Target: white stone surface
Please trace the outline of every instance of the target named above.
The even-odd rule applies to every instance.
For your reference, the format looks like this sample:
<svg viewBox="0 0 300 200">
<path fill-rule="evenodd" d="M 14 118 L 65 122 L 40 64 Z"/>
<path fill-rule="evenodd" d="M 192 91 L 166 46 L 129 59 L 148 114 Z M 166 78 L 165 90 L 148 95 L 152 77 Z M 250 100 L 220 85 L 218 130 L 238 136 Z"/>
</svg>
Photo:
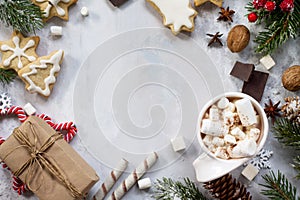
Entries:
<svg viewBox="0 0 300 200">
<path fill-rule="evenodd" d="M 31 101 L 36 107 L 38 113 L 46 113 L 58 122 L 71 121 L 75 119 L 72 101 L 77 75 L 81 65 L 94 49 L 110 38 L 120 33 L 135 29 L 152 27 L 163 28 L 161 16 L 143 0 L 131 0 L 119 8 L 114 8 L 109 1 L 89 0 L 81 0 L 69 10 L 69 21 L 66 22 L 56 18 L 49 21 L 43 30 L 36 32 L 41 38 L 40 44 L 37 50 L 38 56 L 46 55 L 54 50 L 62 49 L 66 52 L 60 73 L 51 95 L 47 100 L 35 94 L 28 93 L 24 88 L 23 82 L 17 79 L 8 86 L 0 86 L 1 92 L 8 92 L 13 99 L 14 104 L 23 105 Z M 262 56 L 254 53 L 255 42 L 252 41 L 262 27 L 253 24 L 249 24 L 244 16 L 247 12 L 244 8 L 248 1 L 233 1 L 225 0 L 223 6 L 229 6 L 237 12 L 233 17 L 234 23 L 229 23 L 215 20 L 218 16 L 219 8 L 208 3 L 196 9 L 199 13 L 195 21 L 195 31 L 187 35 L 205 51 L 216 67 L 221 78 L 211 77 L 205 77 L 223 81 L 225 92 L 240 91 L 243 83 L 229 75 L 234 63 L 238 61 L 257 64 Z M 300 92 L 292 93 L 282 88 L 280 79 L 282 71 L 292 65 L 299 64 L 299 47 L 300 39 L 287 41 L 283 47 L 275 51 L 272 55 L 277 65 L 270 70 L 270 74 L 261 104 L 266 103 L 269 97 L 276 102 L 288 96 L 300 95 Z M 163 168 L 146 174 L 153 180 L 164 177 L 170 177 L 176 179 L 187 176 L 196 181 L 192 163 L 202 151 L 195 138 L 181 157 Z M 289 165 L 296 152 L 283 148 L 271 132 L 264 147 L 274 151 L 274 155 L 270 160 L 274 171 L 281 170 L 294 185 L 299 184 L 295 177 L 297 173 Z M 244 24 L 251 30 L 251 41 L 246 49 L 239 53 L 231 53 L 226 46 L 226 38 L 230 29 L 236 24 Z M 97 172 L 100 177 L 100 182 L 90 191 L 90 198 L 97 190 L 111 169 L 93 157 L 89 151 L 89 146 L 82 143 L 81 135 L 87 135 L 79 129 L 79 137 L 75 137 L 71 144 L 88 162 Z M 5 170 L 0 170 L 0 199 L 6 200 L 15 199 L 22 200 L 37 199 L 32 195 L 21 197 L 16 194 L 11 187 L 11 174 Z M 151 191 L 142 191 L 134 186 L 122 199 L 129 200 L 151 199 Z M 19 123 L 16 119 L 0 119 L 0 133 L 6 138 Z M 206 47 L 209 39 L 205 33 L 215 33 L 217 30 L 224 34 L 221 39 L 224 43 L 224 47 Z M 264 182 L 259 174 L 249 189 L 254 199 L 267 199 L 260 194 L 261 186 L 257 184 Z M 54 25 L 64 27 L 64 37 L 57 38 L 49 36 L 49 28 Z M 4 25 L 0 25 L 0 40 L 8 40 L 11 36 L 12 30 Z M 90 15 L 86 18 L 81 17 L 80 10 L 83 6 L 88 7 Z M 135 166 L 131 161 L 128 171 L 133 170 Z M 240 175 L 241 167 L 232 173 Z M 95 105 L 82 105 L 87 108 Z M 176 127 L 176 122 L 171 125 Z M 120 178 L 119 183 L 124 179 Z M 190 51 L 187 46 L 186 51 Z M 78 123 L 78 127 L 83 125 Z M 262 174 L 267 173 L 262 170 Z M 276 89 L 276 95 L 273 94 Z"/>
</svg>

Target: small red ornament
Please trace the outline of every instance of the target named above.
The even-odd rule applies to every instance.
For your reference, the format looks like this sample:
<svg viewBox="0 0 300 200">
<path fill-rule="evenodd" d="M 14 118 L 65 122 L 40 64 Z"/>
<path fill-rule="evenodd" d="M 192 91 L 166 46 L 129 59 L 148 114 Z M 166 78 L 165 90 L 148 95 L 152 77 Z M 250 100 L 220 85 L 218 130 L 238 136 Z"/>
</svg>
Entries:
<svg viewBox="0 0 300 200">
<path fill-rule="evenodd" d="M 268 0 L 253 0 L 253 5 L 255 9 L 258 9 L 263 8 L 267 1 Z"/>
<path fill-rule="evenodd" d="M 286 12 L 290 12 L 294 7 L 294 0 L 283 0 L 280 5 L 279 5 L 282 11 Z"/>
<path fill-rule="evenodd" d="M 265 9 L 271 12 L 271 11 L 275 10 L 276 6 L 276 5 L 275 1 L 267 1 L 264 7 L 265 7 Z"/>
<path fill-rule="evenodd" d="M 258 17 L 256 13 L 254 12 L 248 14 L 248 18 L 249 22 L 255 22 L 256 21 Z"/>
</svg>

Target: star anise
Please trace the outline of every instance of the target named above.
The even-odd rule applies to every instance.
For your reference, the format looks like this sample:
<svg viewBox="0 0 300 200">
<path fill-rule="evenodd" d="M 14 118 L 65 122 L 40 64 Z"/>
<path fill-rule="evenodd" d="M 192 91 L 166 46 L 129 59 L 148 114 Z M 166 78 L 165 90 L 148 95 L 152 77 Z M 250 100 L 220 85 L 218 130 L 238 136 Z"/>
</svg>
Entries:
<svg viewBox="0 0 300 200">
<path fill-rule="evenodd" d="M 234 10 L 230 10 L 228 6 L 227 9 L 222 8 L 224 7 L 219 8 L 221 9 L 221 12 L 218 13 L 222 16 L 220 16 L 216 19 L 218 20 L 229 21 L 233 22 L 233 20 L 231 16 L 232 15 L 236 12 Z"/>
<path fill-rule="evenodd" d="M 273 125 L 276 117 L 276 116 L 280 117 L 282 115 L 280 114 L 281 108 L 279 108 L 280 101 L 275 104 L 274 105 L 271 99 L 269 99 L 269 105 L 265 103 L 265 107 L 264 110 L 268 118 L 269 116 L 272 120 Z"/>
<path fill-rule="evenodd" d="M 214 34 L 205 34 L 211 37 L 213 38 L 209 41 L 208 46 L 212 45 L 213 43 L 218 42 L 222 47 L 223 45 L 220 39 L 219 38 L 224 34 L 219 34 L 219 32 L 217 32 L 217 33 L 213 35 Z"/>
</svg>

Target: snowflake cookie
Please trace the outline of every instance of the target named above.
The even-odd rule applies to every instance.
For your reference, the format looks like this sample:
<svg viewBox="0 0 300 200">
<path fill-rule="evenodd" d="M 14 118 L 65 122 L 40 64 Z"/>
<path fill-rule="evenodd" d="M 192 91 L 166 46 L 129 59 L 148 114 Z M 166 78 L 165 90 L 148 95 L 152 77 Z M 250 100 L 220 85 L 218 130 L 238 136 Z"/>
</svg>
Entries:
<svg viewBox="0 0 300 200">
<path fill-rule="evenodd" d="M 28 37 L 24 37 L 21 33 L 17 32 L 14 32 L 10 40 L 6 41 L 0 41 L 0 50 L 2 54 L 2 59 L 1 68 L 8 69 L 13 69 L 17 72 L 25 66 L 31 62 L 35 61 L 36 60 L 38 56 L 35 52 L 40 40 L 38 36 Z"/>
<path fill-rule="evenodd" d="M 69 19 L 68 8 L 73 4 L 77 2 L 77 0 L 33 0 L 34 4 L 35 4 L 40 7 L 40 8 L 44 13 L 44 21 L 47 21 L 53 17 L 56 16 L 64 20 L 68 20 Z"/>
<path fill-rule="evenodd" d="M 182 30 L 192 32 L 194 29 L 194 18 L 196 17 L 197 13 L 191 6 L 191 4 L 189 0 L 171 0 L 173 1 L 167 0 L 147 0 L 160 14 L 163 18 L 163 24 L 171 29 L 172 33 L 176 35 Z"/>
<path fill-rule="evenodd" d="M 32 93 L 38 93 L 43 96 L 47 97 L 50 95 L 57 77 L 58 73 L 60 70 L 60 65 L 62 62 L 63 57 L 64 53 L 63 50 L 59 50 L 51 53 L 50 55 L 41 57 L 36 61 L 27 65 L 23 69 L 18 72 L 19 77 L 24 81 L 26 85 L 25 88 Z"/>
</svg>

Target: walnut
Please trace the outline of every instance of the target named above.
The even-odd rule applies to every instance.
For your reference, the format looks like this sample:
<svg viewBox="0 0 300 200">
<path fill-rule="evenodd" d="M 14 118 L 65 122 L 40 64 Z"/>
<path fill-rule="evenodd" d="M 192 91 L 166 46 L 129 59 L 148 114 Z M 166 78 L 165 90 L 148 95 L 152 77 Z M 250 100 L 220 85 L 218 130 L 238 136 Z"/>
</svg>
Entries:
<svg viewBox="0 0 300 200">
<path fill-rule="evenodd" d="M 235 25 L 230 31 L 227 38 L 227 45 L 229 49 L 233 52 L 239 52 L 243 50 L 248 44 L 250 40 L 250 32 L 248 28 L 246 26 L 242 25 Z"/>
<path fill-rule="evenodd" d="M 290 91 L 295 91 L 300 90 L 300 67 L 299 65 L 295 65 L 285 70 L 282 76 L 282 83 L 285 89 L 289 90 Z"/>
</svg>

